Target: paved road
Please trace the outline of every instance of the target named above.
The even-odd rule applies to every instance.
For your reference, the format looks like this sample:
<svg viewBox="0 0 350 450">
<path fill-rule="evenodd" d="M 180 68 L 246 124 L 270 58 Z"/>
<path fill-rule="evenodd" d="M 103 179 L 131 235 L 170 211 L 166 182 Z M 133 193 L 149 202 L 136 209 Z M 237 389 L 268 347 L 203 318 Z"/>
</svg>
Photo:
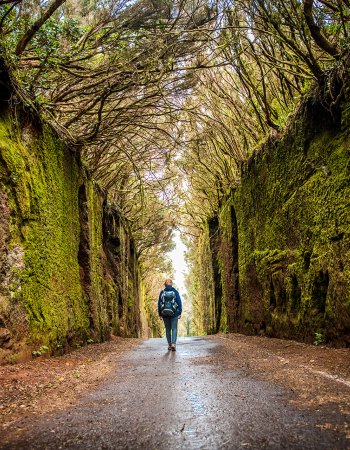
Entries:
<svg viewBox="0 0 350 450">
<path fill-rule="evenodd" d="M 317 427 L 319 416 L 292 408 L 290 401 L 291 393 L 278 386 L 258 379 L 237 370 L 228 369 L 220 360 L 228 355 L 219 351 L 220 339 L 196 338 L 180 338 L 177 352 L 168 352 L 164 339 L 149 339 L 119 359 L 116 369 L 99 389 L 84 396 L 77 405 L 32 424 L 32 428 L 10 445 L 2 448 L 51 449 L 187 449 L 348 449 L 349 442 L 342 434 Z"/>
</svg>

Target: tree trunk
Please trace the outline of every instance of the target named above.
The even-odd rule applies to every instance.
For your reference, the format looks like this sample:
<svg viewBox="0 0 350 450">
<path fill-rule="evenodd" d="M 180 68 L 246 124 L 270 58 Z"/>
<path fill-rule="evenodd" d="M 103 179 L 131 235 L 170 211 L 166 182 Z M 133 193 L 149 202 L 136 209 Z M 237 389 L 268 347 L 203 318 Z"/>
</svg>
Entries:
<svg viewBox="0 0 350 450">
<path fill-rule="evenodd" d="M 35 34 L 41 27 L 52 15 L 66 0 L 54 0 L 43 15 L 32 25 L 22 37 L 18 43 L 16 47 L 15 53 L 18 57 L 22 54 L 26 47 Z"/>
<path fill-rule="evenodd" d="M 312 37 L 318 46 L 323 50 L 332 56 L 338 58 L 340 53 L 338 48 L 327 40 L 322 34 L 319 26 L 315 22 L 312 13 L 314 0 L 304 0 L 304 16 Z"/>
</svg>

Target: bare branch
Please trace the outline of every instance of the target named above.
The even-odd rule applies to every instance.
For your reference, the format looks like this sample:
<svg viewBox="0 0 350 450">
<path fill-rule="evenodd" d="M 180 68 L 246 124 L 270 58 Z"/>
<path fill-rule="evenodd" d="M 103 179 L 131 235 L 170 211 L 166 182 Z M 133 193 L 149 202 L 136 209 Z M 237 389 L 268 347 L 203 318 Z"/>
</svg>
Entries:
<svg viewBox="0 0 350 450">
<path fill-rule="evenodd" d="M 305 19 L 311 34 L 317 45 L 323 50 L 338 60 L 340 51 L 337 46 L 329 42 L 322 34 L 319 26 L 315 22 L 313 16 L 313 6 L 314 0 L 304 0 L 304 13 Z"/>
</svg>

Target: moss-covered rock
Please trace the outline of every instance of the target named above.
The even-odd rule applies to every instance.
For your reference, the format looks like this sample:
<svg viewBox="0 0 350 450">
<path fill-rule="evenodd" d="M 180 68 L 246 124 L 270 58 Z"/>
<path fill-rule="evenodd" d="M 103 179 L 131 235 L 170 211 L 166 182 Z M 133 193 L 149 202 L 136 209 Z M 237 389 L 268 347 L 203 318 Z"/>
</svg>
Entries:
<svg viewBox="0 0 350 450">
<path fill-rule="evenodd" d="M 306 125 L 313 121 L 304 115 L 297 118 L 295 127 L 279 140 L 269 144 L 250 164 L 243 172 L 241 185 L 233 194 L 238 223 L 239 263 L 242 308 L 248 315 L 255 331 L 263 331 L 272 336 L 296 338 L 312 342 L 316 333 L 321 333 L 328 342 L 350 344 L 350 210 L 349 206 L 350 190 L 350 171 L 349 130 L 339 131 L 329 116 L 329 122 L 313 132 Z M 239 320 L 240 328 L 244 328 L 245 320 L 242 315 Z M 259 286 L 260 294 L 256 292 L 255 286 Z"/>
<path fill-rule="evenodd" d="M 138 336 L 150 333 L 150 314 L 145 312 L 144 305 L 148 301 L 145 295 L 131 234 L 127 226 L 113 209 L 107 207 L 107 199 L 89 177 L 74 153 L 62 143 L 49 126 L 41 124 L 26 116 L 18 126 L 7 109 L 0 115 L 0 270 L 0 313 L 6 326 L 11 332 L 11 343 L 5 351 L 19 351 L 19 347 L 28 346 L 33 349 L 43 344 L 49 347 L 51 352 L 60 351 L 67 345 L 81 345 L 89 339 L 100 342 L 113 333 L 128 336 Z"/>
<path fill-rule="evenodd" d="M 197 335 L 210 334 L 217 332 L 217 324 L 221 317 L 217 318 L 217 309 L 215 303 L 216 299 L 221 301 L 221 298 L 215 298 L 215 280 L 212 260 L 213 254 L 210 244 L 210 234 L 209 225 L 207 224 L 198 240 L 195 251 L 193 253 L 191 264 L 192 268 L 191 281 L 189 284 L 189 297 L 192 301 L 194 329 Z"/>
<path fill-rule="evenodd" d="M 0 122 L 0 148 L 3 171 L 0 180 L 0 189 L 8 196 L 11 213 L 10 222 L 10 236 L 7 253 L 8 271 L 13 272 L 15 265 L 8 259 L 15 248 L 22 261 L 17 258 L 17 281 L 6 287 L 11 295 L 3 295 L 9 303 L 19 302 L 25 308 L 29 329 L 28 339 L 31 344 L 44 343 L 55 349 L 61 347 L 69 336 L 78 335 L 83 339 L 89 334 L 89 323 L 87 319 L 87 307 L 80 284 L 77 255 L 79 244 L 79 223 L 77 191 L 81 178 L 77 164 L 72 154 L 46 127 L 38 131 L 28 122 L 20 131 L 12 125 L 11 115 L 7 114 Z M 9 320 L 16 329 L 16 317 L 12 316 Z"/>
<path fill-rule="evenodd" d="M 209 264 L 219 261 L 222 290 L 221 318 L 217 319 L 217 312 L 212 316 L 223 324 L 227 322 L 229 330 L 250 333 L 262 333 L 271 336 L 293 338 L 313 342 L 316 336 L 322 336 L 322 341 L 340 345 L 350 345 L 350 142 L 348 116 L 350 97 L 344 99 L 336 115 L 326 110 L 319 99 L 309 97 L 283 135 L 269 140 L 248 162 L 243 168 L 240 186 L 228 195 L 220 210 L 218 217 L 210 220 L 218 222 L 216 253 Z M 210 237 L 204 232 L 201 238 L 210 242 Z M 212 281 L 212 286 L 218 283 L 217 276 Z M 202 266 L 206 264 L 202 259 L 201 270 L 207 270 Z"/>
</svg>

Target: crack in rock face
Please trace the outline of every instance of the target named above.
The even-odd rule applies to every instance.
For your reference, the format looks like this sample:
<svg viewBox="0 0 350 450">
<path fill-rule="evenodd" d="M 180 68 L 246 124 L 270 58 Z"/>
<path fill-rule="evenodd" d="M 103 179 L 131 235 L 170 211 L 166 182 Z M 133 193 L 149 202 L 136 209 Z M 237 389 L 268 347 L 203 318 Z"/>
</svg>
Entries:
<svg viewBox="0 0 350 450">
<path fill-rule="evenodd" d="M 8 343 L 8 342 L 11 338 L 11 332 L 6 328 L 0 328 L 0 347 L 4 346 L 4 344 Z M 6 348 L 6 345 L 5 346 Z"/>
</svg>

